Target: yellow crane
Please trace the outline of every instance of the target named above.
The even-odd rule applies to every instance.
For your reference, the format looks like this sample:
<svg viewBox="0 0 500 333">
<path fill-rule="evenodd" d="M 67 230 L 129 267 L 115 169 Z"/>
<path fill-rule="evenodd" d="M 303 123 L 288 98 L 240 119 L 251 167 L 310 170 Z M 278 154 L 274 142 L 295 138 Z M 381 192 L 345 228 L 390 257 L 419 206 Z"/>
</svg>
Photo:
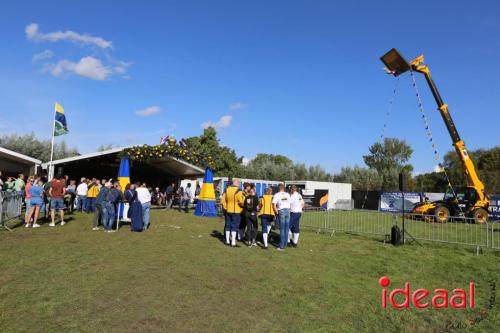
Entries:
<svg viewBox="0 0 500 333">
<path fill-rule="evenodd" d="M 396 77 L 409 70 L 423 74 L 438 106 L 439 111 L 451 137 L 456 152 L 458 156 L 467 179 L 467 186 L 463 188 L 449 188 L 446 192 L 443 199 L 438 201 L 421 203 L 414 206 L 412 212 L 418 214 L 434 216 L 435 220 L 439 222 L 447 222 L 450 216 L 460 216 L 471 217 L 482 224 L 487 220 L 489 212 L 489 199 L 485 192 L 485 187 L 483 183 L 479 178 L 472 160 L 468 153 L 463 140 L 461 139 L 448 109 L 448 105 L 444 103 L 436 86 L 432 77 L 428 66 L 424 64 L 424 56 L 421 55 L 409 62 L 401 55 L 397 49 L 393 48 L 380 58 L 385 65 L 388 72 Z"/>
</svg>

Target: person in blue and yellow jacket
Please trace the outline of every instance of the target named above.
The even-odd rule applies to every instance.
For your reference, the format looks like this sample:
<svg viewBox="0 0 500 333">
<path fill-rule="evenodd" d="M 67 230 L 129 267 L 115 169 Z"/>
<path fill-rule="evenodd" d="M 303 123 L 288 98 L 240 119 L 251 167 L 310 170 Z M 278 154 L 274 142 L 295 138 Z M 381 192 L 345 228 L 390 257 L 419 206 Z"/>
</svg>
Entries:
<svg viewBox="0 0 500 333">
<path fill-rule="evenodd" d="M 223 195 L 222 204 L 225 209 L 227 217 L 227 222 L 228 226 L 226 230 L 225 229 L 226 244 L 235 247 L 236 245 L 236 235 L 238 231 L 241 219 L 241 215 L 242 209 L 244 202 L 244 197 L 242 192 L 239 188 L 240 184 L 240 180 L 234 179 L 232 185 L 228 186 L 224 194 Z"/>
<path fill-rule="evenodd" d="M 260 199 L 259 207 L 260 211 L 259 210 L 259 215 L 261 219 L 262 229 L 262 235 L 263 239 L 264 249 L 268 249 L 268 236 L 270 232 L 271 228 L 271 224 L 274 219 L 275 214 L 274 207 L 272 203 L 273 197 L 272 192 L 272 188 L 268 187 L 270 188 L 266 188 L 265 193 Z"/>
<path fill-rule="evenodd" d="M 100 189 L 99 182 L 94 177 L 91 182 L 88 184 L 87 201 L 87 209 L 88 207 L 87 213 L 92 213 L 95 211 L 96 199 L 99 193 Z"/>
</svg>

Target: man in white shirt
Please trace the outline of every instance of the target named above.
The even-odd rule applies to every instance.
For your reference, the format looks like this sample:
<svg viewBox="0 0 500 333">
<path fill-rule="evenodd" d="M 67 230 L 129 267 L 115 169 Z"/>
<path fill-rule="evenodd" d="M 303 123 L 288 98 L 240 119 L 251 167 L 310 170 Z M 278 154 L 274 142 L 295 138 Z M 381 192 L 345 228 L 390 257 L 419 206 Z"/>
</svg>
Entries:
<svg viewBox="0 0 500 333">
<path fill-rule="evenodd" d="M 144 182 L 142 185 L 140 183 L 136 183 L 136 187 L 137 197 L 138 201 L 140 202 L 142 206 L 143 218 L 143 230 L 147 230 L 149 225 L 149 219 L 151 203 L 151 194 Z"/>
<path fill-rule="evenodd" d="M 179 209 L 180 211 L 183 207 L 187 214 L 188 211 L 189 213 L 189 203 L 190 205 L 192 198 L 193 200 L 193 191 L 191 188 L 191 183 L 188 183 L 181 199 L 180 206 L 179 204 Z"/>
<path fill-rule="evenodd" d="M 292 239 L 291 245 L 294 247 L 298 247 L 299 232 L 300 232 L 299 228 L 299 224 L 302 212 L 304 206 L 304 202 L 301 194 L 297 192 L 296 185 L 292 185 L 290 189 L 290 230 L 288 238 L 289 243 L 291 237 Z"/>
<path fill-rule="evenodd" d="M 77 211 L 87 211 L 87 200 L 88 186 L 86 180 L 86 178 L 82 177 L 81 180 L 80 184 L 78 185 L 76 189 L 77 199 Z"/>
<path fill-rule="evenodd" d="M 285 188 L 284 184 L 279 184 L 279 191 L 274 195 L 272 200 L 273 206 L 275 212 L 278 217 L 280 228 L 280 242 L 278 250 L 282 251 L 286 248 L 288 241 L 288 236 L 290 224 L 290 197 L 289 193 L 285 192 Z"/>
</svg>

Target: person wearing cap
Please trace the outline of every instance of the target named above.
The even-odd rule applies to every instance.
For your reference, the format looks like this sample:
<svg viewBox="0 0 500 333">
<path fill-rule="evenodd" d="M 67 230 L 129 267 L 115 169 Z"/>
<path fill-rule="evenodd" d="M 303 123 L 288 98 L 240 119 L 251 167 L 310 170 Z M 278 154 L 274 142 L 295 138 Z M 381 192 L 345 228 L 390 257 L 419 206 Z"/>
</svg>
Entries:
<svg viewBox="0 0 500 333">
<path fill-rule="evenodd" d="M 272 201 L 275 213 L 279 217 L 280 237 L 280 242 L 278 250 L 283 251 L 287 247 L 288 239 L 288 235 L 290 223 L 290 197 L 289 193 L 285 192 L 285 188 L 284 184 L 279 184 L 279 191 L 273 197 L 273 201 Z"/>
<path fill-rule="evenodd" d="M 225 199 L 225 204 L 229 227 L 229 230 L 225 231 L 226 244 L 236 248 L 236 235 L 238 232 L 240 224 L 243 204 L 244 202 L 244 196 L 242 192 L 239 188 L 241 182 L 237 179 L 234 179 L 231 185 L 226 188 L 224 199 Z"/>
<path fill-rule="evenodd" d="M 291 243 L 292 247 L 297 247 L 299 238 L 299 225 L 302 212 L 304 205 L 303 199 L 301 195 L 297 190 L 296 184 L 290 187 L 290 230 L 288 238 L 289 243 L 291 238 Z"/>
<path fill-rule="evenodd" d="M 268 237 L 270 233 L 271 229 L 271 224 L 274 219 L 275 214 L 274 209 L 272 202 L 273 198 L 272 191 L 272 187 L 267 187 L 264 195 L 260 198 L 259 207 L 259 216 L 261 220 L 262 230 L 263 243 L 264 245 L 263 249 L 268 249 Z"/>
</svg>

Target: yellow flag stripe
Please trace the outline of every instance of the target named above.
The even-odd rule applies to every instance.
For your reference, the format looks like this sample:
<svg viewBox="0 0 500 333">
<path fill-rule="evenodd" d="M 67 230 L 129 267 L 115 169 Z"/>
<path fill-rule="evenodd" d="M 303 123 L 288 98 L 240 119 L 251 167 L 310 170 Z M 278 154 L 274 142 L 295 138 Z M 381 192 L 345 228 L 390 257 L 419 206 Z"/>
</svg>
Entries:
<svg viewBox="0 0 500 333">
<path fill-rule="evenodd" d="M 56 103 L 55 106 L 55 110 L 56 112 L 64 114 L 64 108 L 58 103 Z"/>
</svg>

